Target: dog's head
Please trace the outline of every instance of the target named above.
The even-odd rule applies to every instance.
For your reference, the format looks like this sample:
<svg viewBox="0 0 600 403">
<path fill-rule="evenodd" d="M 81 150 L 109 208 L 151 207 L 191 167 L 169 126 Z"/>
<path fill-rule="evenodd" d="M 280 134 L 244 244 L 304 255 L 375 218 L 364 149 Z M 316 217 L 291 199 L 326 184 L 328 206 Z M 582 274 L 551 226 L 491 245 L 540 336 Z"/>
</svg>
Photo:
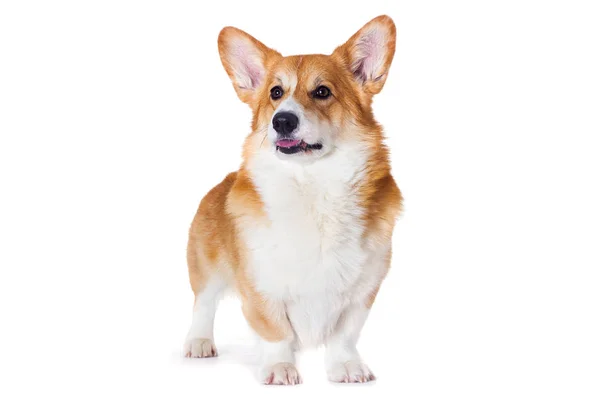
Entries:
<svg viewBox="0 0 600 403">
<path fill-rule="evenodd" d="M 380 16 L 369 22 L 330 55 L 308 55 L 284 57 L 241 30 L 231 27 L 224 28 L 220 33 L 218 43 L 222 62 L 240 99 L 253 109 L 253 140 L 249 147 L 269 149 L 281 158 L 301 162 L 309 162 L 327 155 L 354 134 L 377 125 L 371 112 L 371 99 L 383 88 L 395 50 L 395 25 L 389 16 Z"/>
</svg>

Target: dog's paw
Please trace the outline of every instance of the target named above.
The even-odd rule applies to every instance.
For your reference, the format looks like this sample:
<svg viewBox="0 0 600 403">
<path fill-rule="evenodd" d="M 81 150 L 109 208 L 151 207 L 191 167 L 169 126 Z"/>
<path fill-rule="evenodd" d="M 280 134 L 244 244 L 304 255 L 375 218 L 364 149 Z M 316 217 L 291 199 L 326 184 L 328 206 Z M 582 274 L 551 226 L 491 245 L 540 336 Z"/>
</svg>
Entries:
<svg viewBox="0 0 600 403">
<path fill-rule="evenodd" d="M 264 384 L 269 385 L 292 385 L 301 384 L 302 380 L 294 364 L 290 363 L 277 363 L 277 364 L 266 367 L 261 370 L 261 379 Z"/>
<path fill-rule="evenodd" d="M 329 368 L 327 372 L 329 380 L 333 382 L 346 383 L 362 383 L 375 380 L 375 377 L 368 367 L 360 361 L 348 361 L 344 363 L 336 363 Z"/>
<path fill-rule="evenodd" d="M 184 348 L 184 352 L 186 357 L 197 358 L 217 357 L 217 350 L 212 340 L 208 339 L 193 339 L 186 342 Z"/>
</svg>

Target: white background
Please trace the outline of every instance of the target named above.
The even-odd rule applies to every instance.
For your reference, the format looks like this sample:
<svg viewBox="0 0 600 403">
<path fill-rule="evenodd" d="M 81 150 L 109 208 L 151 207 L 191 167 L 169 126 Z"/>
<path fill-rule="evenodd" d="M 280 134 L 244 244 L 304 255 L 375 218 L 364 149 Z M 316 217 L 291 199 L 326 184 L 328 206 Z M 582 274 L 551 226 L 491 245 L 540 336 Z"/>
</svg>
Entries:
<svg viewBox="0 0 600 403">
<path fill-rule="evenodd" d="M 22 1 L 3 1 L 0 6 L 0 273 L 0 401 L 9 402 L 58 399 L 65 402 L 126 401 L 196 402 L 259 399 L 264 401 L 541 402 L 598 402 L 600 398 L 600 177 L 600 15 L 594 1 L 483 1 L 245 2 L 217 1 L 209 6 L 199 1 Z M 373 108 L 388 133 L 395 175 L 405 197 L 405 211 L 395 235 L 393 265 L 358 345 L 379 380 L 360 387 L 327 383 L 320 350 L 301 354 L 298 365 L 306 383 L 294 388 L 261 387 L 254 378 L 252 343 L 235 299 L 226 300 L 217 316 L 216 341 L 222 357 L 210 360 L 181 359 L 181 345 L 191 318 L 192 293 L 188 284 L 185 253 L 188 226 L 202 196 L 240 163 L 241 143 L 249 130 L 250 110 L 238 100 L 221 65 L 215 44 L 219 29 L 229 24 L 243 29 L 285 54 L 329 53 L 374 16 L 385 13 L 394 18 L 398 28 L 397 52 L 388 81 Z"/>
</svg>

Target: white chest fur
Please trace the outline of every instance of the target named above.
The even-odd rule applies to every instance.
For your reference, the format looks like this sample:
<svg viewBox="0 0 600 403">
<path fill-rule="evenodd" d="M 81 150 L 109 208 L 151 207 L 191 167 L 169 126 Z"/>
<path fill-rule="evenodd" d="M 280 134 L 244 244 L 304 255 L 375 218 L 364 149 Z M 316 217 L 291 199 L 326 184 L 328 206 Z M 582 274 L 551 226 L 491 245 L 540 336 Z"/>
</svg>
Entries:
<svg viewBox="0 0 600 403">
<path fill-rule="evenodd" d="M 285 303 L 288 316 L 301 341 L 306 344 L 321 343 L 336 323 L 342 310 L 356 298 L 360 298 L 365 281 L 370 283 L 369 278 L 378 276 L 377 270 L 369 271 L 364 270 L 376 252 L 367 250 L 362 242 L 363 230 L 362 217 L 364 213 L 360 205 L 355 184 L 361 179 L 365 156 L 352 150 L 338 150 L 335 155 L 306 166 L 279 161 L 271 153 L 258 156 L 250 168 L 256 185 L 265 205 L 270 225 L 248 226 L 243 232 L 250 254 L 249 268 L 257 290 L 271 299 Z"/>
</svg>

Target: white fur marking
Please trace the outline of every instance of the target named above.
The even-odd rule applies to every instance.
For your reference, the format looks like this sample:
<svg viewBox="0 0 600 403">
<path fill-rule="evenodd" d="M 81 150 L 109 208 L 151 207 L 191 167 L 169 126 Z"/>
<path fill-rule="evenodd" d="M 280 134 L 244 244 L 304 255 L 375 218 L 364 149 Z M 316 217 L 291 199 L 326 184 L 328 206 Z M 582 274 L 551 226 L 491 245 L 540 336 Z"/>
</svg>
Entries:
<svg viewBox="0 0 600 403">
<path fill-rule="evenodd" d="M 355 301 L 365 302 L 369 292 L 374 289 L 385 273 L 384 261 L 389 245 L 374 245 L 363 240 L 363 213 L 356 185 L 362 178 L 367 156 L 359 143 L 344 142 L 332 153 L 305 165 L 279 159 L 272 150 L 263 149 L 254 157 L 249 165 L 256 186 L 264 202 L 270 225 L 251 224 L 244 227 L 242 233 L 250 252 L 249 267 L 257 289 L 270 300 L 285 304 L 288 316 L 301 344 L 315 345 L 323 343 L 333 331 L 338 319 L 346 307 Z"/>
<path fill-rule="evenodd" d="M 335 331 L 327 341 L 327 345 L 325 355 L 326 368 L 329 380 L 336 382 L 366 382 L 374 379 L 374 375 L 362 361 L 356 347 L 360 332 L 368 315 L 369 311 L 363 304 L 351 306 L 345 311 L 340 320 Z"/>
<path fill-rule="evenodd" d="M 259 377 L 262 382 L 266 384 L 292 385 L 302 383 L 301 378 L 294 364 L 295 360 L 292 341 L 269 342 L 261 339 L 259 343 L 262 351 L 261 363 L 259 371 Z"/>
<path fill-rule="evenodd" d="M 185 340 L 184 349 L 185 356 L 200 357 L 212 356 L 207 354 L 207 350 L 214 349 L 214 355 L 216 355 L 216 350 L 213 343 L 214 336 L 213 335 L 214 321 L 217 305 L 221 297 L 226 286 L 225 281 L 217 276 L 213 276 L 208 282 L 202 291 L 198 293 L 195 301 L 191 326 Z"/>
<path fill-rule="evenodd" d="M 309 144 L 320 143 L 324 148 L 307 155 L 303 153 L 291 155 L 277 153 L 277 157 L 284 160 L 292 160 L 310 162 L 321 158 L 326 154 L 331 151 L 334 138 L 338 133 L 339 128 L 335 127 L 327 122 L 323 122 L 316 116 L 308 112 L 291 96 L 283 101 L 274 112 L 273 116 L 279 112 L 293 112 L 299 119 L 298 129 L 293 134 L 294 137 L 302 140 Z M 268 138 L 273 145 L 276 142 L 278 135 L 271 122 L 268 127 Z"/>
</svg>

